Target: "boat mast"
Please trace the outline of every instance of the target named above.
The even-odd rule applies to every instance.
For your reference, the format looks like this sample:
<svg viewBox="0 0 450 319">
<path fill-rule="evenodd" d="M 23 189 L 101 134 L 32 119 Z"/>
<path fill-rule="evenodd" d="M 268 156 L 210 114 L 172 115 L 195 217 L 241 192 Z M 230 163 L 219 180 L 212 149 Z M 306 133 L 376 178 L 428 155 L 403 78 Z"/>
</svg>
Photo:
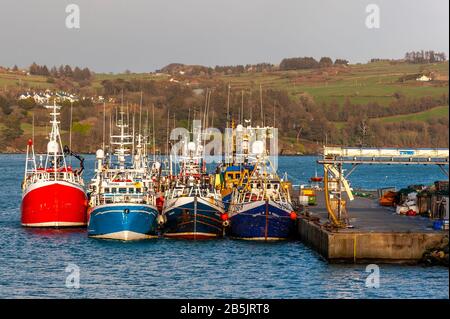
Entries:
<svg viewBox="0 0 450 319">
<path fill-rule="evenodd" d="M 230 117 L 230 96 L 231 86 L 229 82 L 228 87 L 227 104 L 227 121 L 226 125 L 227 129 L 229 127 Z"/>
<path fill-rule="evenodd" d="M 118 148 L 119 154 L 119 158 L 120 168 L 122 171 L 125 167 L 125 153 L 124 144 L 125 126 L 123 117 L 124 113 L 122 108 L 120 113 L 121 117 L 121 118 L 119 126 L 121 130 L 119 149 Z"/>
<path fill-rule="evenodd" d="M 262 90 L 262 86 L 260 83 L 260 109 L 261 115 L 260 113 L 261 117 L 261 126 L 264 127 L 264 122 L 263 105 Z"/>
<path fill-rule="evenodd" d="M 102 135 L 103 133 L 102 140 L 102 149 L 105 150 L 105 138 L 106 122 L 106 110 L 105 101 L 103 104 L 103 130 Z"/>
<path fill-rule="evenodd" d="M 32 141 L 34 144 L 35 134 L 35 120 L 34 111 L 32 114 Z"/>
<path fill-rule="evenodd" d="M 142 118 L 142 111 L 143 97 L 143 93 L 141 90 L 140 95 L 140 99 L 139 116 L 139 134 L 143 133 L 141 132 Z"/>
<path fill-rule="evenodd" d="M 123 104 L 119 113 L 121 118 L 117 121 L 116 125 L 120 130 L 120 135 L 111 135 L 111 139 L 117 139 L 117 141 L 113 141 L 110 143 L 118 146 L 115 150 L 115 154 L 117 157 L 120 171 L 123 172 L 125 169 L 125 158 L 128 154 L 129 149 L 125 146 L 128 145 L 133 144 L 132 140 L 132 136 L 125 132 L 125 128 L 129 127 L 124 120 L 124 115 Z"/>
<path fill-rule="evenodd" d="M 61 107 L 56 105 L 55 100 L 53 106 L 46 106 L 46 108 L 52 110 L 50 114 L 52 118 L 50 122 L 52 124 L 52 128 L 49 137 L 49 142 L 47 146 L 47 156 L 45 166 L 46 168 L 48 165 L 49 157 L 52 157 L 54 162 L 54 171 L 56 171 L 58 167 L 58 158 L 62 156 L 64 168 L 66 165 L 65 156 L 61 152 L 62 148 L 62 144 L 60 136 L 59 128 L 58 124 L 60 123 L 56 117 L 60 114 L 58 111 Z M 55 178 L 56 180 L 56 173 Z"/>
<path fill-rule="evenodd" d="M 152 135 L 153 153 L 153 162 L 156 162 L 156 153 L 155 136 L 155 119 L 154 104 L 152 104 Z"/>
<path fill-rule="evenodd" d="M 132 150 L 131 154 L 133 158 L 135 154 L 135 114 L 136 113 L 132 112 Z M 140 135 L 139 136 L 140 138 Z"/>
<path fill-rule="evenodd" d="M 243 126 L 244 118 L 244 90 L 241 90 L 241 118 L 239 120 L 241 125 L 242 124 Z"/>
<path fill-rule="evenodd" d="M 70 111 L 70 115 L 69 132 L 69 149 L 72 150 L 72 130 L 73 112 L 73 102 L 71 101 Z M 70 165 L 72 164 L 72 160 L 70 157 Z"/>
</svg>

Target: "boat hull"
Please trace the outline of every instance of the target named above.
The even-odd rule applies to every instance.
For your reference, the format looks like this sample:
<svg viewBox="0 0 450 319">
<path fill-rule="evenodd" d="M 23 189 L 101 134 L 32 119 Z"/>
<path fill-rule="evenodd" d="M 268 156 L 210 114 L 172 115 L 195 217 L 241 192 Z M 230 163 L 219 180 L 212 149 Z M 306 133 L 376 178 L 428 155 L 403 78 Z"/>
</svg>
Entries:
<svg viewBox="0 0 450 319">
<path fill-rule="evenodd" d="M 88 237 L 108 239 L 127 240 L 136 240 L 152 238 L 157 236 L 156 230 L 157 228 L 157 218 L 158 212 L 157 208 L 151 205 L 139 204 L 125 204 L 110 204 L 102 205 L 89 209 Z"/>
<path fill-rule="evenodd" d="M 164 236 L 173 238 L 192 239 L 207 239 L 221 237 L 223 236 L 223 223 L 221 216 L 224 212 L 223 207 L 215 204 L 204 198 L 197 197 L 196 204 L 194 197 L 181 197 L 174 199 L 166 200 L 165 206 L 163 211 L 166 221 L 164 229 Z"/>
<path fill-rule="evenodd" d="M 267 202 L 263 201 L 257 201 L 248 203 L 240 204 L 231 208 L 230 219 L 230 236 L 236 238 L 251 240 L 281 240 L 290 238 L 293 234 L 295 227 L 295 221 L 291 219 L 290 214 L 293 208 L 288 205 L 284 205 L 271 201 Z"/>
<path fill-rule="evenodd" d="M 87 205 L 88 203 L 86 194 L 82 186 L 64 181 L 47 181 L 37 183 L 32 185 L 24 192 L 21 205 L 21 224 L 26 227 L 84 227 L 87 223 Z"/>
</svg>

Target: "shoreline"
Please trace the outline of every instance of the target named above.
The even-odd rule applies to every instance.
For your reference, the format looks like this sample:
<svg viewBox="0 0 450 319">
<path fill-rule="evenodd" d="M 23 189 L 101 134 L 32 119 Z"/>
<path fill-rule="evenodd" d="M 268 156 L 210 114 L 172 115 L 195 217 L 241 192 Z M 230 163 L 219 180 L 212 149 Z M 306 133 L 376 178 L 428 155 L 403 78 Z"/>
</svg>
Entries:
<svg viewBox="0 0 450 319">
<path fill-rule="evenodd" d="M 321 154 L 315 153 L 307 153 L 303 154 L 278 154 L 279 157 L 292 157 L 311 156 L 321 156 Z M 24 154 L 27 152 L 25 151 L 21 152 L 0 152 L 0 155 L 17 155 Z M 85 155 L 95 155 L 95 152 L 81 152 L 78 154 Z M 159 156 L 168 156 L 165 154 L 156 154 Z M 154 154 L 149 154 L 152 155 Z"/>
</svg>

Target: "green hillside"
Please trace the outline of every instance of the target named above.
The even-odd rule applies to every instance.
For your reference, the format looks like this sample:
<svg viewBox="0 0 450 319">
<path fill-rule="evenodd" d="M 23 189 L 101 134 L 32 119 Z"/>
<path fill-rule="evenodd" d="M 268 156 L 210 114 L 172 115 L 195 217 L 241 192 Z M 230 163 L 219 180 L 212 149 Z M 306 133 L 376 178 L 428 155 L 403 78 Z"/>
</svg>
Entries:
<svg viewBox="0 0 450 319">
<path fill-rule="evenodd" d="M 238 72 L 219 71 L 191 73 L 165 69 L 165 73 L 94 73 L 88 81 L 77 81 L 73 78 L 27 75 L 21 72 L 0 71 L 0 149 L 14 151 L 21 148 L 31 132 L 31 113 L 36 117 L 35 136 L 42 136 L 48 131 L 46 113 L 39 105 L 21 105 L 16 98 L 22 93 L 49 89 L 53 91 L 62 90 L 75 93 L 80 97 L 96 97 L 100 94 L 108 99 L 107 112 L 111 113 L 121 100 L 121 92 L 124 91 L 124 102 L 136 112 L 142 89 L 144 106 L 155 105 L 157 141 L 164 150 L 168 113 L 170 118 L 170 127 L 185 126 L 190 115 L 203 113 L 205 105 L 205 91 L 212 88 L 210 116 L 216 127 L 224 127 L 226 119 L 224 108 L 226 104 L 228 84 L 231 88 L 231 111 L 236 118 L 241 108 L 241 92 L 244 92 L 244 111 L 247 119 L 250 115 L 254 121 L 261 122 L 259 89 L 261 85 L 263 92 L 264 118 L 271 125 L 275 116 L 275 126 L 279 127 L 280 147 L 284 154 L 316 152 L 324 142 L 342 145 L 359 145 L 362 125 L 368 125 L 367 137 L 363 139 L 368 146 L 433 146 L 448 147 L 448 79 L 449 75 L 448 62 L 429 64 L 416 64 L 401 62 L 384 61 L 372 63 L 286 71 Z M 74 123 L 78 123 L 73 132 L 74 145 L 85 151 L 95 151 L 101 135 L 103 105 L 89 102 L 82 105 L 77 103 L 74 107 Z M 1 136 L 7 124 L 11 128 L 11 123 L 16 123 L 14 127 L 24 132 L 20 138 L 10 132 L 12 138 Z M 68 105 L 62 109 L 62 123 L 66 129 L 69 125 Z M 418 82 L 416 78 L 424 74 L 433 75 L 433 82 Z M 410 123 L 410 125 L 393 125 L 398 122 Z M 188 65 L 185 70 L 193 70 Z"/>
<path fill-rule="evenodd" d="M 442 118 L 449 117 L 449 105 L 446 106 L 439 106 L 423 112 L 414 113 L 405 115 L 400 115 L 380 118 L 376 120 L 378 120 L 387 123 L 405 121 L 409 122 L 412 121 L 423 122 L 435 118 Z"/>
</svg>

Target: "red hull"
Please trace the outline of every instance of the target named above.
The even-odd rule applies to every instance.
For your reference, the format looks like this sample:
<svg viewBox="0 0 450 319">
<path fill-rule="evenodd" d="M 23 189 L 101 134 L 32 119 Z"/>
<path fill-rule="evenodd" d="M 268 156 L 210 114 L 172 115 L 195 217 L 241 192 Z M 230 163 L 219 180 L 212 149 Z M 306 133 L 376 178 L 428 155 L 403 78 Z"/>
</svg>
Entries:
<svg viewBox="0 0 450 319">
<path fill-rule="evenodd" d="M 34 227 L 78 227 L 87 225 L 87 205 L 88 203 L 86 194 L 82 188 L 67 182 L 46 182 L 41 185 L 32 185 L 28 191 L 24 195 L 21 208 L 22 214 L 21 221 L 23 226 Z"/>
</svg>

